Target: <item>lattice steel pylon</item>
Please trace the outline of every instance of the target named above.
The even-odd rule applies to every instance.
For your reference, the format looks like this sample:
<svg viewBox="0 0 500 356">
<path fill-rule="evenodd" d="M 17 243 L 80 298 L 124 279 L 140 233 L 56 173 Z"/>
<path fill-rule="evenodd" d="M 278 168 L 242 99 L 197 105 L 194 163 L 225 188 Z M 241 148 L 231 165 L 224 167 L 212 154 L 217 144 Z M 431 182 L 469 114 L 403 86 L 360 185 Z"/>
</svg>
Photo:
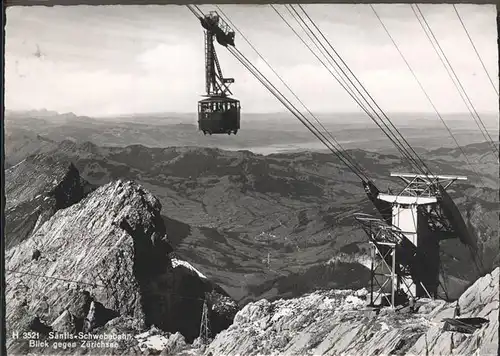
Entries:
<svg viewBox="0 0 500 356">
<path fill-rule="evenodd" d="M 200 333 L 199 337 L 201 342 L 205 345 L 209 343 L 210 339 L 210 324 L 208 314 L 208 306 L 206 298 L 205 298 L 202 311 L 200 327 Z"/>
<path fill-rule="evenodd" d="M 385 300 L 389 306 L 394 307 L 398 304 L 398 300 L 404 290 L 404 294 L 409 298 L 417 297 L 410 287 L 412 259 L 416 256 L 416 248 L 397 227 L 388 224 L 384 220 L 363 214 L 356 214 L 355 218 L 360 224 L 367 234 L 369 238 L 371 247 L 371 265 L 370 304 L 374 305 L 378 303 L 382 304 Z M 377 295 L 374 290 L 379 287 Z"/>
<path fill-rule="evenodd" d="M 398 296 L 408 299 L 424 297 L 435 298 L 438 292 L 441 265 L 439 241 L 450 238 L 460 238 L 465 244 L 473 245 L 473 240 L 468 234 L 457 207 L 445 191 L 455 180 L 466 180 L 466 177 L 454 176 L 429 176 L 414 174 L 394 173 L 390 176 L 400 177 L 406 185 L 397 195 L 377 192 L 374 198 L 390 205 L 391 214 L 380 219 L 359 213 L 355 217 L 368 235 L 372 249 L 371 284 L 371 303 L 387 301 L 390 306 L 394 307 L 399 303 Z M 374 296 L 376 286 L 380 287 L 378 295 Z M 383 294 L 383 299 L 378 298 Z"/>
</svg>

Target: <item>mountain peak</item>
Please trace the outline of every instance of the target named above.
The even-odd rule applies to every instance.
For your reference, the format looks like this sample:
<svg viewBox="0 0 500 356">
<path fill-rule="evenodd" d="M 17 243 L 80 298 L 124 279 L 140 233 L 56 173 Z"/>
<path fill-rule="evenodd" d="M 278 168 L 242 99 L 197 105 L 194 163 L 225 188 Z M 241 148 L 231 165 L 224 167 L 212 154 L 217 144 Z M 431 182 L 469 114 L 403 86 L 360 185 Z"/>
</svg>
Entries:
<svg viewBox="0 0 500 356">
<path fill-rule="evenodd" d="M 28 239 L 8 250 L 6 254 L 6 267 L 8 271 L 6 292 L 9 303 L 7 311 L 7 325 L 10 330 L 22 330 L 33 329 L 33 320 L 37 320 L 38 330 L 49 330 L 53 328 L 66 328 L 72 319 L 71 331 L 89 331 L 104 326 L 111 320 L 117 318 L 131 318 L 138 331 L 153 325 L 169 332 L 180 332 L 190 341 L 199 334 L 199 321 L 203 300 L 208 292 L 227 297 L 220 287 L 194 273 L 192 269 L 172 262 L 170 255 L 173 250 L 167 238 L 167 231 L 160 213 L 162 207 L 158 199 L 136 182 L 128 180 L 117 180 L 100 187 L 72 206 L 58 211 L 33 234 Z M 213 331 L 220 331 L 231 323 L 233 314 L 218 315 L 215 311 L 212 315 L 219 324 Z"/>
<path fill-rule="evenodd" d="M 81 178 L 79 172 L 73 163 L 64 163 L 52 157 L 41 154 L 35 154 L 5 171 L 6 208 L 8 213 L 6 215 L 5 242 L 7 249 L 26 239 L 54 215 L 56 211 L 66 208 L 81 200 L 93 188 L 88 182 Z"/>
</svg>

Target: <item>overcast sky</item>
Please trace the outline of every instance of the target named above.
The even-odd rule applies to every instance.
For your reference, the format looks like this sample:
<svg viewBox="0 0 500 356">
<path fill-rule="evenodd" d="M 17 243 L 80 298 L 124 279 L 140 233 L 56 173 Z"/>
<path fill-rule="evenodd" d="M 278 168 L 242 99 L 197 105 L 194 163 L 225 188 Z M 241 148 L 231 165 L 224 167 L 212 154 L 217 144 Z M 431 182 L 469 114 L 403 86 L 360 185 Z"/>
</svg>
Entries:
<svg viewBox="0 0 500 356">
<path fill-rule="evenodd" d="M 7 9 L 6 37 L 5 100 L 7 110 L 47 109 L 84 115 L 107 115 L 156 112 L 193 112 L 204 91 L 204 48 L 202 26 L 185 6 L 168 5 L 164 6 L 36 7 L 11 7 Z M 432 112 L 432 108 L 368 5 L 304 5 L 307 11 L 382 108 L 388 112 Z M 221 5 L 222 9 L 234 23 L 283 77 L 311 110 L 319 112 L 359 112 L 359 108 L 325 69 L 269 6 L 247 5 Z M 375 5 L 376 9 L 441 112 L 468 112 L 408 4 L 400 5 Z M 421 5 L 422 10 L 478 112 L 498 112 L 498 99 L 451 5 Z M 496 12 L 494 5 L 456 5 L 496 86 L 498 79 Z M 244 112 L 275 112 L 284 110 L 280 103 L 222 47 L 216 45 L 224 75 L 236 78 L 232 88 L 235 97 L 241 101 Z M 236 46 L 260 68 L 266 67 L 237 33 Z M 215 9 L 210 6 L 201 6 L 204 11 Z"/>
</svg>

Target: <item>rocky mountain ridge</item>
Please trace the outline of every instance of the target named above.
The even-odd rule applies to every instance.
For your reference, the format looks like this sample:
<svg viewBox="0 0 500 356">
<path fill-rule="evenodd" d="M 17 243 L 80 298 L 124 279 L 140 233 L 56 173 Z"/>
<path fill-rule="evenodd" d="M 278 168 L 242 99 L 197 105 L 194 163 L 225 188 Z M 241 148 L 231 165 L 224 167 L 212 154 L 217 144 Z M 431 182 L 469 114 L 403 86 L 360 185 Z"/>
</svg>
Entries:
<svg viewBox="0 0 500 356">
<path fill-rule="evenodd" d="M 30 236 L 6 251 L 6 271 L 7 329 L 19 331 L 34 330 L 46 335 L 51 331 L 72 333 L 97 329 L 114 320 L 126 320 L 136 334 L 154 325 L 167 332 L 179 332 L 190 342 L 198 336 L 203 302 L 206 298 L 211 306 L 209 317 L 215 333 L 230 325 L 237 307 L 224 290 L 209 280 L 200 276 L 199 272 L 177 257 L 169 243 L 166 229 L 160 214 L 161 205 L 157 198 L 136 183 L 129 181 L 115 181 L 99 188 L 69 207 L 60 209 Z M 27 351 L 27 344 L 10 338 L 8 346 L 11 353 Z M 42 352 L 51 351 L 43 348 Z"/>
<path fill-rule="evenodd" d="M 55 160 L 50 156 L 38 155 L 28 157 L 23 161 L 5 171 L 6 212 L 5 243 L 7 250 L 26 239 L 54 215 L 58 210 L 66 208 L 79 201 L 95 188 L 81 177 L 75 166 L 71 163 L 62 163 Z"/>
<path fill-rule="evenodd" d="M 217 335 L 208 345 L 197 343 L 187 344 L 180 335 L 164 334 L 154 328 L 143 334 L 136 336 L 132 350 L 154 350 L 162 355 L 180 356 L 247 355 L 276 356 L 303 355 L 465 355 L 491 356 L 498 355 L 499 267 L 476 281 L 456 302 L 448 303 L 441 300 L 419 299 L 413 311 L 407 306 L 401 306 L 395 309 L 387 308 L 373 308 L 368 305 L 369 295 L 367 289 L 351 290 L 321 290 L 296 298 L 271 302 L 264 299 L 248 304 L 237 313 L 231 326 Z"/>
<path fill-rule="evenodd" d="M 342 355 L 477 355 L 485 356 L 496 355 L 498 351 L 499 281 L 499 267 L 495 270 L 476 281 L 455 303 L 423 299 L 418 302 L 416 313 L 411 313 L 408 308 L 396 310 L 386 308 L 379 311 L 366 307 L 367 291 L 341 291 L 337 290 L 319 291 L 299 298 L 272 302 L 262 300 L 247 305 L 237 313 L 233 325 L 218 335 L 204 352 L 204 355 Z M 457 308 L 457 302 L 460 307 L 460 314 L 454 319 Z M 480 326 L 466 328 L 475 323 Z"/>
</svg>

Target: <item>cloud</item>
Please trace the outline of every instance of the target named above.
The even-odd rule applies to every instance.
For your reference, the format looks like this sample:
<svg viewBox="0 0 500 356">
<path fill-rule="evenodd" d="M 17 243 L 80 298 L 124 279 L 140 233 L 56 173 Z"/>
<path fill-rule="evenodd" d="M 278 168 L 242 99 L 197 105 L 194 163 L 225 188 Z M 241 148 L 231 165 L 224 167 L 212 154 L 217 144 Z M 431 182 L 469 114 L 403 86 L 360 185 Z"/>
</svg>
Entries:
<svg viewBox="0 0 500 356">
<path fill-rule="evenodd" d="M 45 8 L 9 8 L 7 14 L 6 41 L 6 105 L 9 110 L 42 108 L 91 115 L 162 111 L 195 111 L 197 102 L 204 91 L 204 56 L 203 33 L 200 24 L 184 6 L 92 7 L 76 6 Z M 384 109 L 390 111 L 422 111 L 431 109 L 392 43 L 369 7 L 360 5 L 306 5 L 305 8 L 347 63 Z M 269 6 L 223 5 L 222 9 L 308 106 L 312 111 L 359 111 L 353 101 Z M 376 5 L 377 10 L 411 65 L 440 110 L 447 111 L 466 110 L 440 62 L 412 14 L 410 6 Z M 421 6 L 440 43 L 479 111 L 496 111 L 498 101 L 451 6 Z M 236 78 L 232 90 L 246 112 L 284 111 L 283 106 L 223 47 L 216 45 L 224 76 Z M 492 77 L 497 78 L 496 28 L 494 7 L 466 7 L 459 5 L 459 10 Z M 238 33 L 236 46 L 274 82 L 280 90 L 287 91 Z M 38 44 L 44 56 L 40 58 L 33 56 Z"/>
<path fill-rule="evenodd" d="M 137 55 L 135 58 L 127 58 L 137 63 L 133 71 L 126 73 L 105 69 L 95 70 L 83 68 L 79 69 L 70 64 L 35 58 L 17 58 L 10 56 L 6 62 L 6 101 L 9 109 L 32 109 L 49 108 L 61 111 L 73 111 L 80 114 L 98 115 L 105 114 L 139 112 L 164 111 L 170 107 L 196 109 L 196 103 L 204 88 L 203 77 L 196 75 L 203 70 L 203 57 L 199 55 L 188 45 L 161 45 Z"/>
</svg>

